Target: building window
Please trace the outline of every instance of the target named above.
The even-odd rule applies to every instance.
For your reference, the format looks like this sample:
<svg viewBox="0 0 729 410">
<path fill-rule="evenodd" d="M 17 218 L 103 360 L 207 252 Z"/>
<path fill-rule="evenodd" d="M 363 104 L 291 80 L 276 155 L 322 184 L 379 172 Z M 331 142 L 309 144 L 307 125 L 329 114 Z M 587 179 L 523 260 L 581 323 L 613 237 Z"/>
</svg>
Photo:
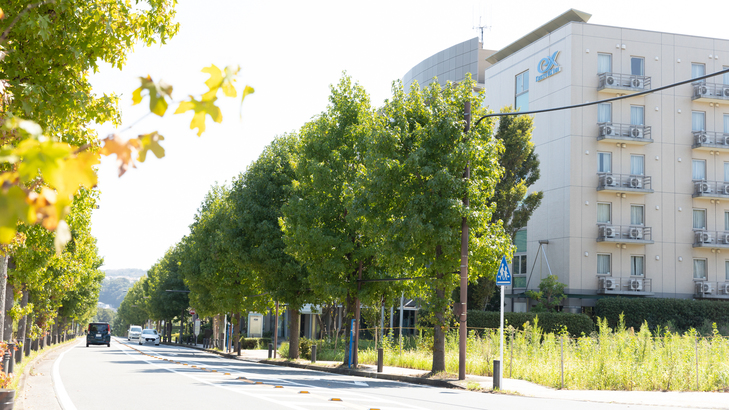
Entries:
<svg viewBox="0 0 729 410">
<path fill-rule="evenodd" d="M 515 255 L 512 262 L 513 288 L 526 288 L 527 259 L 527 255 L 523 254 L 524 255 Z"/>
<path fill-rule="evenodd" d="M 611 173 L 611 152 L 598 152 L 598 173 Z"/>
<path fill-rule="evenodd" d="M 644 206 L 642 205 L 631 205 L 631 225 L 643 225 L 644 223 Z"/>
<path fill-rule="evenodd" d="M 725 261 L 725 280 L 728 281 L 729 281 L 729 260 L 727 261 Z"/>
<path fill-rule="evenodd" d="M 642 57 L 631 57 L 631 75 L 642 76 L 644 76 L 644 58 Z"/>
<path fill-rule="evenodd" d="M 642 106 L 637 106 L 631 105 L 631 125 L 641 126 L 644 125 L 644 107 Z"/>
<path fill-rule="evenodd" d="M 521 73 L 516 76 L 516 81 L 515 104 L 516 110 L 525 111 L 529 111 L 529 72 L 528 70 L 522 73 Z"/>
<path fill-rule="evenodd" d="M 598 74 L 605 73 L 612 73 L 612 55 L 604 53 L 598 53 Z"/>
<path fill-rule="evenodd" d="M 597 275 L 611 275 L 611 254 L 597 254 Z"/>
<path fill-rule="evenodd" d="M 644 256 L 631 256 L 631 276 L 644 276 Z"/>
<path fill-rule="evenodd" d="M 723 84 L 725 85 L 729 85 L 729 73 L 724 73 L 722 77 L 723 77 Z M 729 66 L 723 66 L 723 70 L 729 69 Z M 726 118 L 726 115 L 725 116 Z"/>
<path fill-rule="evenodd" d="M 706 279 L 707 263 L 707 259 L 693 259 L 693 279 Z"/>
<path fill-rule="evenodd" d="M 631 170 L 631 175 L 644 175 L 645 170 L 644 169 L 644 155 L 637 155 L 631 154 L 631 164 L 630 162 Z"/>
<path fill-rule="evenodd" d="M 612 123 L 612 103 L 599 103 L 598 106 L 598 123 Z"/>
<path fill-rule="evenodd" d="M 706 180 L 706 160 L 701 160 L 693 159 L 692 162 L 692 179 L 696 181 L 701 181 Z"/>
<path fill-rule="evenodd" d="M 611 203 L 597 203 L 597 222 L 603 224 L 611 224 Z"/>
<path fill-rule="evenodd" d="M 729 162 L 724 162 L 724 182 L 729 182 Z"/>
<path fill-rule="evenodd" d="M 706 230 L 706 209 L 693 209 L 693 229 L 698 230 Z"/>
<path fill-rule="evenodd" d="M 725 217 L 724 216 L 725 227 L 724 231 L 729 231 L 729 211 L 725 211 L 724 213 Z"/>
<path fill-rule="evenodd" d="M 729 134 L 729 114 L 724 114 L 723 116 L 724 134 Z"/>
<path fill-rule="evenodd" d="M 697 132 L 705 131 L 706 129 L 705 112 L 697 111 L 692 111 L 692 131 Z"/>
<path fill-rule="evenodd" d="M 705 65 L 706 64 L 698 63 L 692 63 L 691 68 L 691 78 L 697 78 L 705 75 L 706 74 Z M 705 82 L 705 78 L 704 80 L 700 80 L 697 82 Z"/>
</svg>

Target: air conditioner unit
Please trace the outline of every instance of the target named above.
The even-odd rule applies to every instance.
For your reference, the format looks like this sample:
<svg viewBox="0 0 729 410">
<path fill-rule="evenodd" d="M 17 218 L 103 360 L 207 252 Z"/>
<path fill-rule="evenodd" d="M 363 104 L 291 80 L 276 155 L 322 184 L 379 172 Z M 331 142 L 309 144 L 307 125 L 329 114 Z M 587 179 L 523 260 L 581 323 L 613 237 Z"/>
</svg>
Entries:
<svg viewBox="0 0 729 410">
<path fill-rule="evenodd" d="M 699 85 L 697 88 L 696 93 L 697 91 L 697 95 L 703 96 L 707 96 L 711 95 L 709 88 L 705 85 Z"/>
<path fill-rule="evenodd" d="M 720 286 L 720 289 L 723 294 L 725 294 L 729 295 L 729 283 L 725 283 Z"/>
<path fill-rule="evenodd" d="M 720 192 L 726 195 L 729 195 L 729 185 L 725 185 L 724 184 L 723 189 L 720 190 Z"/>
<path fill-rule="evenodd" d="M 726 135 L 725 133 L 723 140 L 724 145 L 729 145 L 729 135 Z"/>
<path fill-rule="evenodd" d="M 605 227 L 604 228 L 604 236 L 607 238 L 614 238 L 616 233 L 616 232 L 615 228 L 607 226 Z"/>
<path fill-rule="evenodd" d="M 703 144 L 708 142 L 708 138 L 707 134 L 703 133 L 701 133 L 697 135 L 697 142 L 701 143 Z"/>
<path fill-rule="evenodd" d="M 603 283 L 606 290 L 613 290 L 618 286 L 618 282 L 616 279 L 610 278 L 605 278 Z"/>
<path fill-rule="evenodd" d="M 617 186 L 618 184 L 618 179 L 615 177 L 611 175 L 606 175 L 604 180 L 606 186 Z"/>
<path fill-rule="evenodd" d="M 631 80 L 631 84 L 630 84 L 632 88 L 636 88 L 643 89 L 644 87 L 644 80 L 639 78 L 634 78 Z"/>
<path fill-rule="evenodd" d="M 631 129 L 631 136 L 635 138 L 643 138 L 644 132 L 642 128 L 635 127 Z"/>
<path fill-rule="evenodd" d="M 605 84 L 609 86 L 617 86 L 619 85 L 619 81 L 617 77 L 611 75 L 607 75 L 605 79 Z"/>
<path fill-rule="evenodd" d="M 701 292 L 705 294 L 709 294 L 712 293 L 713 288 L 711 283 L 709 282 L 704 282 L 702 283 L 701 284 Z"/>
<path fill-rule="evenodd" d="M 700 242 L 705 243 L 710 243 L 712 242 L 712 238 L 710 234 L 706 232 L 700 232 L 699 234 L 699 238 Z"/>
<path fill-rule="evenodd" d="M 630 289 L 634 291 L 641 291 L 643 288 L 643 281 L 639 279 L 632 279 L 630 282 Z"/>
<path fill-rule="evenodd" d="M 630 238 L 633 239 L 642 239 L 643 234 L 643 230 L 641 228 L 637 228 L 633 227 L 634 228 L 630 228 L 629 235 Z"/>
<path fill-rule="evenodd" d="M 729 234 L 722 234 L 720 235 L 722 243 L 727 244 L 729 244 Z"/>
<path fill-rule="evenodd" d="M 630 187 L 633 188 L 642 188 L 642 179 L 637 177 L 632 177 L 629 182 Z"/>
<path fill-rule="evenodd" d="M 729 87 L 723 89 L 723 94 L 725 97 L 729 97 Z"/>
<path fill-rule="evenodd" d="M 701 182 L 697 184 L 698 186 L 699 191 L 702 193 L 710 193 L 711 191 L 711 189 L 708 183 L 706 182 Z"/>
<path fill-rule="evenodd" d="M 615 127 L 608 125 L 603 125 L 600 131 L 602 136 L 616 136 L 618 135 L 618 131 Z"/>
</svg>

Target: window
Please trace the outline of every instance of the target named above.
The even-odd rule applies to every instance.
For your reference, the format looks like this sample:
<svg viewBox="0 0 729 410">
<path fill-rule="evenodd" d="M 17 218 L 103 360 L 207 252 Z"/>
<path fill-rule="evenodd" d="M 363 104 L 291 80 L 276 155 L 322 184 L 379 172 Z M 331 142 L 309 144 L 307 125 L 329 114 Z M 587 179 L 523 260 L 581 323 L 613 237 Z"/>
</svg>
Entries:
<svg viewBox="0 0 729 410">
<path fill-rule="evenodd" d="M 707 259 L 693 259 L 693 279 L 706 279 L 707 263 Z"/>
<path fill-rule="evenodd" d="M 729 231 L 729 211 L 725 211 L 724 213 L 725 217 L 724 218 L 725 226 L 724 230 L 727 231 Z"/>
<path fill-rule="evenodd" d="M 642 76 L 644 76 L 644 58 L 642 57 L 631 57 L 631 75 Z"/>
<path fill-rule="evenodd" d="M 724 162 L 724 182 L 729 182 L 729 162 Z"/>
<path fill-rule="evenodd" d="M 611 275 L 611 254 L 597 254 L 597 275 Z"/>
<path fill-rule="evenodd" d="M 631 225 L 643 225 L 644 223 L 644 206 L 642 205 L 631 205 Z"/>
<path fill-rule="evenodd" d="M 631 125 L 644 125 L 644 107 L 642 106 L 635 106 L 631 105 Z"/>
<path fill-rule="evenodd" d="M 698 160 L 694 159 L 692 162 L 692 180 L 706 180 L 706 160 Z"/>
<path fill-rule="evenodd" d="M 631 175 L 644 175 L 644 156 L 642 155 L 631 155 L 631 162 L 630 164 L 631 168 L 631 172 L 630 170 Z"/>
<path fill-rule="evenodd" d="M 692 131 L 697 132 L 701 131 L 705 131 L 706 127 L 705 116 L 705 112 L 697 111 L 692 111 Z"/>
<path fill-rule="evenodd" d="M 611 152 L 598 152 L 598 173 L 611 173 Z"/>
<path fill-rule="evenodd" d="M 529 86 L 529 72 L 528 70 L 522 73 L 521 73 L 516 76 L 516 81 L 515 104 L 516 110 L 527 111 L 529 110 L 529 100 L 528 96 Z"/>
<path fill-rule="evenodd" d="M 612 103 L 599 103 L 598 106 L 598 123 L 612 123 Z M 725 122 L 726 124 L 726 119 Z"/>
<path fill-rule="evenodd" d="M 698 230 L 706 230 L 706 209 L 693 209 L 693 229 Z"/>
<path fill-rule="evenodd" d="M 642 256 L 631 256 L 631 276 L 644 276 L 644 256 L 640 255 Z"/>
<path fill-rule="evenodd" d="M 518 288 L 522 288 L 526 287 L 527 260 L 527 255 L 515 255 L 512 262 L 513 287 Z"/>
<path fill-rule="evenodd" d="M 612 73 L 612 55 L 604 53 L 598 53 L 598 74 L 605 73 Z"/>
<path fill-rule="evenodd" d="M 724 127 L 724 132 L 725 134 L 729 134 L 729 114 L 724 114 L 723 117 Z"/>
<path fill-rule="evenodd" d="M 723 77 L 723 84 L 725 85 L 729 85 L 729 73 L 724 73 L 722 77 Z M 723 66 L 723 70 L 729 69 L 729 66 Z"/>
<path fill-rule="evenodd" d="M 725 261 L 725 280 L 728 281 L 729 281 L 729 261 Z"/>
<path fill-rule="evenodd" d="M 611 203 L 597 203 L 597 223 L 611 224 Z"/>
<path fill-rule="evenodd" d="M 699 77 L 704 76 L 706 72 L 705 69 L 705 65 L 701 63 L 692 63 L 691 68 L 691 79 Z M 699 80 L 699 82 L 705 82 L 705 78 L 704 80 Z"/>
</svg>

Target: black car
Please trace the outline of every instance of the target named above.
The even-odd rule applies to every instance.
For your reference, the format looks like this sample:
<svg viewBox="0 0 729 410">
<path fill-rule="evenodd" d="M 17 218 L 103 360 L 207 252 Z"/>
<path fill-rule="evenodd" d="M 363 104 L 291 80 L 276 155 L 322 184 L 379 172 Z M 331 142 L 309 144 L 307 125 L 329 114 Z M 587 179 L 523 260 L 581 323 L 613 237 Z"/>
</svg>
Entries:
<svg viewBox="0 0 729 410">
<path fill-rule="evenodd" d="M 90 323 L 88 327 L 86 338 L 86 347 L 92 344 L 99 345 L 105 344 L 108 348 L 110 346 L 111 334 L 111 328 L 109 323 Z"/>
</svg>

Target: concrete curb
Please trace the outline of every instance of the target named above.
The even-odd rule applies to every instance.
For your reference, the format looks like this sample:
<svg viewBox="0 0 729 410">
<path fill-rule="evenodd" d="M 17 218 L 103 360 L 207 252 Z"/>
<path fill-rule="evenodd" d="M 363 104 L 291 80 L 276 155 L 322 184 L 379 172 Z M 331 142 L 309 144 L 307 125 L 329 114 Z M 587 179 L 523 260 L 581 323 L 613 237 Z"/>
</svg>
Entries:
<svg viewBox="0 0 729 410">
<path fill-rule="evenodd" d="M 18 400 L 19 398 L 24 396 L 26 380 L 30 371 L 37 362 L 51 352 L 68 345 L 80 338 L 80 336 L 76 338 L 67 340 L 68 341 L 55 345 L 38 355 L 36 357 L 26 364 L 23 372 L 20 376 L 16 392 L 14 406 L 15 410 L 24 410 L 24 400 Z"/>
</svg>

